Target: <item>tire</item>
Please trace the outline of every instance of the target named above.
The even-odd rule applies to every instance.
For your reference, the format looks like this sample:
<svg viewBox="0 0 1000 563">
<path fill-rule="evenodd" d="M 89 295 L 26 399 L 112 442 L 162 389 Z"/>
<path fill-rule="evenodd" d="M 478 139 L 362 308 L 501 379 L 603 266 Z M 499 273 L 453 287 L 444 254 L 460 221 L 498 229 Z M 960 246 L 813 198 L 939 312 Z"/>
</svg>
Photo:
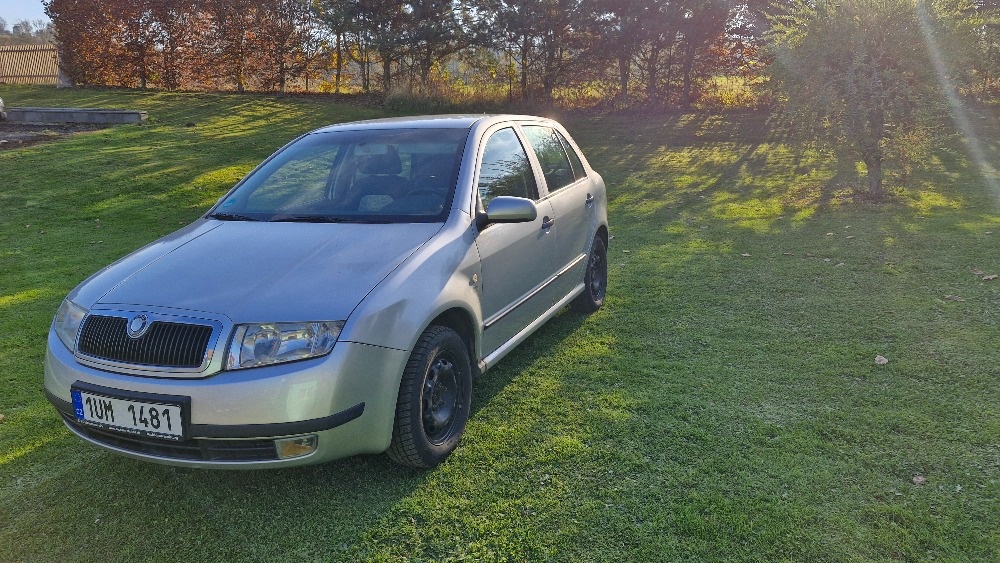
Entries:
<svg viewBox="0 0 1000 563">
<path fill-rule="evenodd" d="M 462 339 L 453 329 L 440 326 L 431 326 L 422 333 L 410 356 L 401 379 L 391 443 L 387 453 L 392 460 L 403 465 L 421 468 L 432 468 L 439 464 L 455 449 L 463 434 L 470 414 L 472 371 L 468 352 Z"/>
<path fill-rule="evenodd" d="M 606 245 L 600 236 L 595 236 L 590 251 L 584 277 L 584 291 L 571 302 L 571 309 L 583 313 L 592 313 L 600 309 L 604 302 L 607 288 L 608 269 Z"/>
</svg>

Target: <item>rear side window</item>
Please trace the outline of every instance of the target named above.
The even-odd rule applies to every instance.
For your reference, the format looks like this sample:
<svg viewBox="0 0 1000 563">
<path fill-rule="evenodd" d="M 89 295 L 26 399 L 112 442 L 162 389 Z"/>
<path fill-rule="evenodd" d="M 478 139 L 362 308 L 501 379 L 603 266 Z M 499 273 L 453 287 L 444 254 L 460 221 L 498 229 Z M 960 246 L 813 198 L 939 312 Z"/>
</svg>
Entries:
<svg viewBox="0 0 1000 563">
<path fill-rule="evenodd" d="M 574 179 L 579 180 L 586 177 L 586 172 L 579 156 L 575 150 L 565 137 L 557 131 L 555 131 L 556 134 L 560 139 L 573 167 Z"/>
<path fill-rule="evenodd" d="M 538 198 L 537 186 L 527 155 L 516 134 L 512 128 L 506 128 L 493 133 L 486 144 L 479 177 L 478 188 L 483 205 L 487 206 L 492 199 L 498 196 L 515 196 L 534 200 Z"/>
<path fill-rule="evenodd" d="M 524 125 L 523 130 L 537 156 L 543 172 L 549 192 L 553 192 L 572 183 L 581 176 L 577 176 L 567 154 L 562 137 L 557 131 L 549 127 L 533 125 Z"/>
</svg>

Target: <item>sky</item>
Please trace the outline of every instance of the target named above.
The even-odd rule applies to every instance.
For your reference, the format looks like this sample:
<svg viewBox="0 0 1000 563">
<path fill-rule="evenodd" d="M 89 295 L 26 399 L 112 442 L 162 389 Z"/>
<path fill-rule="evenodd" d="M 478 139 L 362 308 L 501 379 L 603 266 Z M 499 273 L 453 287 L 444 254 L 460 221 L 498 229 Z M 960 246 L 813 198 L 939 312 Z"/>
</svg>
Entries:
<svg viewBox="0 0 1000 563">
<path fill-rule="evenodd" d="M 0 0 L 0 17 L 6 21 L 8 31 L 14 23 L 24 20 L 32 21 L 40 19 L 48 21 L 48 17 L 45 15 L 41 0 Z"/>
</svg>

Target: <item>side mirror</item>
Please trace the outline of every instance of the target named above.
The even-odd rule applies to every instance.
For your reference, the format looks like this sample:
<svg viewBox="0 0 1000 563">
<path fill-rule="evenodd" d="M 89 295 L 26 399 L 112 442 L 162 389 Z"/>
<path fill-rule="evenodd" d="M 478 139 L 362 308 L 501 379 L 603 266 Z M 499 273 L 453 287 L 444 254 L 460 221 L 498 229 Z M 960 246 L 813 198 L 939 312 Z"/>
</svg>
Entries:
<svg viewBox="0 0 1000 563">
<path fill-rule="evenodd" d="M 483 223 L 517 223 L 534 221 L 537 217 L 537 209 L 533 201 L 525 198 L 506 196 L 498 196 L 491 200 L 488 206 Z"/>
</svg>

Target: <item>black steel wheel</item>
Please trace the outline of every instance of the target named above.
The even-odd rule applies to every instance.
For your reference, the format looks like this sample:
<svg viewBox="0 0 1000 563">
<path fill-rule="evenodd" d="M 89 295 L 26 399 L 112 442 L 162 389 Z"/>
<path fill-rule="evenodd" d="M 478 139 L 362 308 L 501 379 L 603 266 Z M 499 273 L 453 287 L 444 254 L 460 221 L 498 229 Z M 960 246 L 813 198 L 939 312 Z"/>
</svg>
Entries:
<svg viewBox="0 0 1000 563">
<path fill-rule="evenodd" d="M 591 313 L 597 311 L 604 303 L 607 288 L 608 270 L 606 245 L 600 236 L 595 236 L 590 251 L 584 277 L 584 291 L 570 304 L 574 310 L 585 313 Z"/>
<path fill-rule="evenodd" d="M 428 468 L 438 465 L 454 450 L 461 438 L 468 420 L 471 401 L 471 365 L 468 352 L 462 339 L 453 329 L 440 326 L 431 326 L 421 335 L 408 361 L 401 380 L 391 443 L 387 453 L 396 462 L 413 467 Z"/>
</svg>

